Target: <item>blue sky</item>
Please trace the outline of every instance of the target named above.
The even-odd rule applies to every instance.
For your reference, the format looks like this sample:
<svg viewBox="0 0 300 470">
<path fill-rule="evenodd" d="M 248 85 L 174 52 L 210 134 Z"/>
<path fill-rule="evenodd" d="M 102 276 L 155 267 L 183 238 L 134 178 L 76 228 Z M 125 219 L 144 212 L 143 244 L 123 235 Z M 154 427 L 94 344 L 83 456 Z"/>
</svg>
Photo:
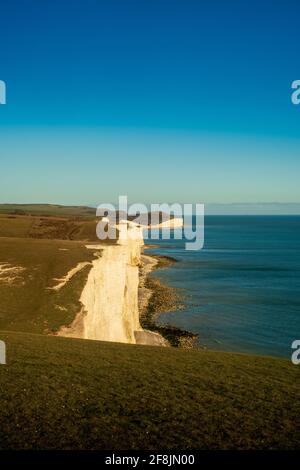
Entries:
<svg viewBox="0 0 300 470">
<path fill-rule="evenodd" d="M 291 105 L 291 81 L 300 78 L 299 29 L 300 5 L 298 1 L 182 1 L 51 0 L 2 0 L 0 7 L 1 20 L 0 37 L 0 79 L 7 83 L 7 104 L 0 107 L 0 202 L 48 202 L 72 204 L 95 204 L 117 200 L 118 194 L 127 194 L 132 202 L 148 202 L 171 201 L 217 203 L 300 202 L 300 106 Z"/>
</svg>

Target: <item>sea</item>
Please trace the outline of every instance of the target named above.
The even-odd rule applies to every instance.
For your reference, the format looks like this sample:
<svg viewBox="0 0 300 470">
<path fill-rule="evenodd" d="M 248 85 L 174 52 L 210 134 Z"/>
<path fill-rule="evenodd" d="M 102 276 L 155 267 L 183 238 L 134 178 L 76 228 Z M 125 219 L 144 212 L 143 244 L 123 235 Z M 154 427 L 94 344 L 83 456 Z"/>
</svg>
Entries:
<svg viewBox="0 0 300 470">
<path fill-rule="evenodd" d="M 240 352 L 263 355 L 278 356 L 290 358 L 292 353 L 292 342 L 296 339 L 300 339 L 300 216 L 229 216 L 206 216 L 204 226 L 204 247 L 198 251 L 189 251 L 185 249 L 185 239 L 149 240 L 145 242 L 153 247 L 147 253 L 166 255 L 175 258 L 178 262 L 169 267 L 155 271 L 152 275 L 160 278 L 162 282 L 179 289 L 183 299 L 183 309 L 160 314 L 158 319 L 159 323 L 170 324 L 197 333 L 199 346 L 215 350 Z"/>
</svg>

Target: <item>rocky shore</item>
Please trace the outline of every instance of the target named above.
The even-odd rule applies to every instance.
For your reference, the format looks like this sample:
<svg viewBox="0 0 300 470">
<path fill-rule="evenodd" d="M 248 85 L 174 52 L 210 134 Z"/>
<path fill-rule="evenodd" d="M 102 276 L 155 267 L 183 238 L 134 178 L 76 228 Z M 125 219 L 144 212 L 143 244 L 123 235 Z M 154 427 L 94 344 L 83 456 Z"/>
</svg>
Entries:
<svg viewBox="0 0 300 470">
<path fill-rule="evenodd" d="M 147 255 L 143 254 L 141 258 L 139 293 L 139 301 L 140 321 L 142 328 L 156 332 L 165 338 L 170 346 L 184 348 L 191 348 L 195 346 L 198 335 L 171 325 L 157 323 L 157 317 L 162 313 L 183 308 L 183 295 L 176 289 L 161 282 L 158 278 L 151 276 L 151 272 L 156 269 L 161 269 L 166 268 L 177 262 L 174 258 L 160 255 Z"/>
<path fill-rule="evenodd" d="M 163 269 L 177 262 L 174 259 L 166 256 L 151 255 L 145 254 L 143 250 L 144 243 L 142 237 L 120 239 L 118 244 L 110 245 L 86 245 L 87 249 L 93 250 L 95 258 L 91 263 L 91 267 L 84 287 L 81 294 L 80 301 L 82 307 L 71 324 L 62 326 L 57 335 L 96 340 L 160 346 L 171 346 L 187 348 L 193 347 L 198 335 L 173 326 L 161 324 L 156 321 L 160 313 L 182 308 L 182 296 L 178 290 L 163 284 L 158 278 L 151 276 L 151 272 L 156 269 Z M 81 267 L 81 265 L 72 269 L 64 278 L 55 280 L 60 282 L 55 288 L 65 285 Z"/>
</svg>

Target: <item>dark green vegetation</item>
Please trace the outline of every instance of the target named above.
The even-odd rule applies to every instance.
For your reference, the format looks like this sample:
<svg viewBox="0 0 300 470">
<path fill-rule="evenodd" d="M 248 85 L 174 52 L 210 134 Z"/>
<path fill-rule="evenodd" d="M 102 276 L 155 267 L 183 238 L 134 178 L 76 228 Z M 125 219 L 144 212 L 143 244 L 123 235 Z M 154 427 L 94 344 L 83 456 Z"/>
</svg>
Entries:
<svg viewBox="0 0 300 470">
<path fill-rule="evenodd" d="M 96 213 L 96 208 L 85 206 L 68 206 L 52 204 L 0 204 L 0 214 L 39 216 L 72 217 L 94 218 Z M 174 218 L 173 214 L 168 215 L 168 214 L 161 212 L 152 212 L 151 217 L 158 223 Z M 134 220 L 136 216 L 131 216 L 123 212 L 116 211 L 117 220 L 127 218 L 130 220 Z M 143 219 L 143 223 L 147 224 L 151 222 L 150 213 L 148 213 L 148 217 Z"/>
<path fill-rule="evenodd" d="M 88 219 L 77 217 L 55 217 L 51 216 L 47 217 L 43 216 L 31 216 L 5 215 L 1 214 L 0 217 L 0 237 L 40 238 L 49 239 L 72 240 L 98 241 L 96 234 L 96 219 Z"/>
<path fill-rule="evenodd" d="M 127 345 L 26 334 L 0 332 L 0 338 L 6 341 L 8 365 L 0 367 L 0 446 L 4 449 L 28 448 L 33 449 L 203 449 L 284 449 L 300 447 L 299 422 L 300 409 L 299 396 L 299 370 L 289 362 L 285 360 L 217 352 Z"/>
<path fill-rule="evenodd" d="M 50 216 L 73 216 L 78 217 L 82 216 L 87 217 L 95 217 L 95 208 L 84 206 L 66 206 L 51 204 L 0 204 L 0 213 L 4 214 L 21 215 L 27 215 Z"/>
</svg>

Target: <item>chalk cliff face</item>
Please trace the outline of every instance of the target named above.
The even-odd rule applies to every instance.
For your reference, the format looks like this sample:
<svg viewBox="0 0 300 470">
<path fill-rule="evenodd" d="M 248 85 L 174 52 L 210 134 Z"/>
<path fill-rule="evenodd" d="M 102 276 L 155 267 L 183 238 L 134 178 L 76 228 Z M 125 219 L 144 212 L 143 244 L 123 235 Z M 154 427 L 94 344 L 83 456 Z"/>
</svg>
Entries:
<svg viewBox="0 0 300 470">
<path fill-rule="evenodd" d="M 90 245 L 86 247 L 94 250 L 96 257 L 93 261 L 87 280 L 80 297 L 82 308 L 71 325 L 61 328 L 59 332 L 60 335 L 94 340 L 166 346 L 167 342 L 158 334 L 150 331 L 143 330 L 140 325 L 138 296 L 139 292 L 139 268 L 141 261 L 141 247 L 144 243 L 141 228 L 132 225 L 130 231 L 132 236 L 125 236 L 126 232 L 122 223 L 123 235 L 115 245 Z"/>
<path fill-rule="evenodd" d="M 157 224 L 151 224 L 147 227 L 152 228 L 168 228 L 172 229 L 179 228 L 183 227 L 183 219 L 179 217 L 171 219 L 170 219 Z"/>
<path fill-rule="evenodd" d="M 134 331 L 140 330 L 138 304 L 138 293 L 140 252 L 140 247 L 138 243 L 129 241 L 127 245 L 108 246 L 103 249 L 102 256 L 93 261 L 93 265 L 82 293 L 80 300 L 83 306 L 85 314 L 83 318 L 83 338 L 90 339 L 131 343 L 135 343 L 135 338 Z"/>
</svg>

